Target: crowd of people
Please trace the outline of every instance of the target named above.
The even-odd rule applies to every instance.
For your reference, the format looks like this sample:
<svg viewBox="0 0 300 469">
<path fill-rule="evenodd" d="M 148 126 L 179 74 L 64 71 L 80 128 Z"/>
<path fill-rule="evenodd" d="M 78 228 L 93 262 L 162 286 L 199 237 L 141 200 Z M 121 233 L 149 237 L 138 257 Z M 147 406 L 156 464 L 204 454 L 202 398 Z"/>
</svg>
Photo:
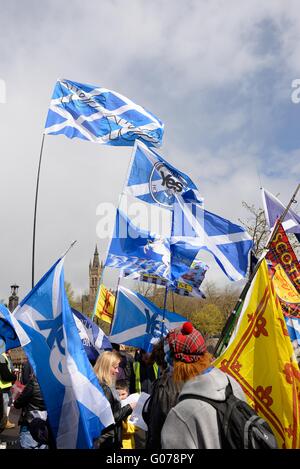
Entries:
<svg viewBox="0 0 300 469">
<path fill-rule="evenodd" d="M 224 401 L 226 389 L 229 381 L 235 395 L 245 402 L 245 396 L 239 384 L 232 378 L 212 366 L 213 356 L 209 353 L 204 339 L 201 333 L 193 327 L 191 323 L 187 322 L 180 328 L 170 331 L 166 338 L 155 344 L 151 353 L 138 349 L 134 356 L 118 344 L 113 344 L 113 351 L 103 351 L 93 365 L 95 373 L 110 404 L 115 421 L 113 425 L 104 429 L 101 434 L 94 442 L 94 448 L 109 450 L 144 448 L 151 450 L 166 449 L 183 449 L 222 448 L 222 442 L 215 409 L 207 402 L 196 399 L 197 395 L 212 398 L 218 401 Z M 47 412 L 38 382 L 28 362 L 24 364 L 21 378 L 24 388 L 21 394 L 11 403 L 10 390 L 16 378 L 8 355 L 3 353 L 0 357 L 0 387 L 1 393 L 0 406 L 1 428 L 12 429 L 8 417 L 8 408 L 11 404 L 17 409 L 21 409 L 19 421 L 20 430 L 19 439 L 20 447 L 24 449 L 42 449 L 55 447 L 47 417 Z M 147 393 L 148 397 L 143 407 L 142 414 L 147 430 L 140 429 L 130 418 L 137 404 L 135 400 L 125 404 L 125 399 L 136 393 Z M 194 399 L 186 398 L 193 395 Z"/>
</svg>

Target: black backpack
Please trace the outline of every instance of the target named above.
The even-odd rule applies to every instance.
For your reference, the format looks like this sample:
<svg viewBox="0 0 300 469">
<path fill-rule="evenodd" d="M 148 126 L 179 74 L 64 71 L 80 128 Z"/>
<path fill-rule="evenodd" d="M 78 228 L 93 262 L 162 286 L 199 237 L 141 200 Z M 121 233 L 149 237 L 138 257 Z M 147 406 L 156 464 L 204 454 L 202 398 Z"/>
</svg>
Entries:
<svg viewBox="0 0 300 469">
<path fill-rule="evenodd" d="M 263 419 L 245 402 L 236 397 L 233 393 L 231 384 L 229 380 L 226 390 L 226 397 L 225 401 L 218 401 L 197 395 L 191 394 L 187 394 L 180 396 L 179 401 L 187 399 L 195 399 L 202 400 L 210 404 L 216 409 L 219 429 L 221 437 L 221 447 L 224 449 L 277 449 L 278 447 L 275 437 L 268 423 Z"/>
</svg>

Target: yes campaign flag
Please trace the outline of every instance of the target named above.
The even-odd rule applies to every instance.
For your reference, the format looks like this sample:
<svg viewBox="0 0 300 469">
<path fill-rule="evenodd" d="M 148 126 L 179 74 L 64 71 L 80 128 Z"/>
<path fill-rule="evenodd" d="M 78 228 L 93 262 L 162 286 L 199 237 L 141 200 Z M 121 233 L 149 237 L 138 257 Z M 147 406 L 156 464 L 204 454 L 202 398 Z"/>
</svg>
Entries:
<svg viewBox="0 0 300 469">
<path fill-rule="evenodd" d="M 78 331 L 81 340 L 87 355 L 90 361 L 95 361 L 99 355 L 103 350 L 111 350 L 112 348 L 111 344 L 109 340 L 100 327 L 86 316 L 73 308 L 71 308 Z"/>
<path fill-rule="evenodd" d="M 69 138 L 77 138 L 102 144 L 118 146 L 133 146 L 136 139 L 139 139 L 149 146 L 160 146 L 162 142 L 164 124 L 154 115 L 139 105 L 119 93 L 96 85 L 84 84 L 65 79 L 58 79 L 51 100 L 44 130 L 44 134 L 56 135 L 63 134 Z"/>
<path fill-rule="evenodd" d="M 146 147 L 143 143 L 137 141 L 134 147 L 130 168 L 129 169 L 124 192 L 145 202 L 167 208 L 172 208 L 175 200 L 175 195 L 181 195 L 186 202 L 197 202 L 202 203 L 202 199 L 196 186 L 190 178 L 185 174 L 177 169 L 165 160 L 162 156 Z"/>
<path fill-rule="evenodd" d="M 11 317 L 9 310 L 2 304 L 0 304 L 0 353 L 6 352 L 8 350 L 16 348 L 20 346 L 20 342 L 16 333 Z"/>
<path fill-rule="evenodd" d="M 49 420 L 56 443 L 58 449 L 88 449 L 93 447 L 93 440 L 98 437 L 103 429 L 114 422 L 110 404 L 106 398 L 84 350 L 66 295 L 64 287 L 63 257 L 55 263 L 14 311 L 13 321 L 22 346 L 26 353 L 39 383 L 46 406 Z"/>
<path fill-rule="evenodd" d="M 168 333 L 168 331 L 182 325 L 187 319 L 173 312 L 165 311 L 165 321 L 163 322 L 164 311 L 142 295 L 120 286 L 118 290 L 118 297 L 110 338 L 111 342 L 120 344 L 129 345 L 143 349 L 147 351 L 151 351 L 153 344 Z"/>
</svg>

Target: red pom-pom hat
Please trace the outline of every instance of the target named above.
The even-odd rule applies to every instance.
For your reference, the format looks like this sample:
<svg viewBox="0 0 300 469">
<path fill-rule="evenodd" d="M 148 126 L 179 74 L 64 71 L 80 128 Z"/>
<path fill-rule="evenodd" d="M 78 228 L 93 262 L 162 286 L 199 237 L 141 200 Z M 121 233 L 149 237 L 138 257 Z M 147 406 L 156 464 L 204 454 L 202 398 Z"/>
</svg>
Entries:
<svg viewBox="0 0 300 469">
<path fill-rule="evenodd" d="M 169 345 L 170 350 L 175 359 L 188 363 L 195 362 L 199 360 L 200 356 L 207 351 L 205 342 L 203 337 L 201 333 L 194 328 L 190 322 L 185 322 L 182 327 L 174 330 L 170 332 L 167 338 Z"/>
</svg>

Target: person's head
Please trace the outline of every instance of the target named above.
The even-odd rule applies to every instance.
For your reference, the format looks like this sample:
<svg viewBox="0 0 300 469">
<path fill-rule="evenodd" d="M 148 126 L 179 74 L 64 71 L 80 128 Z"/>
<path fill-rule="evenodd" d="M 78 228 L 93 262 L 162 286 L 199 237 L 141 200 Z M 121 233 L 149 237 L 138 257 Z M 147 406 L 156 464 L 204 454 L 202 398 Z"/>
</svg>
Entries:
<svg viewBox="0 0 300 469">
<path fill-rule="evenodd" d="M 127 398 L 129 394 L 129 390 L 128 383 L 126 380 L 122 379 L 121 380 L 117 380 L 116 385 L 115 387 L 118 392 L 121 401 L 122 400 Z"/>
<path fill-rule="evenodd" d="M 111 347 L 112 345 L 113 350 L 118 351 L 120 350 L 120 344 L 115 343 L 111 343 Z"/>
<path fill-rule="evenodd" d="M 195 377 L 211 365 L 212 357 L 207 350 L 204 338 L 200 332 L 194 328 L 190 322 L 185 322 L 182 327 L 171 331 L 166 338 L 166 344 L 169 351 L 168 352 L 173 365 L 173 380 L 176 382 L 185 382 Z"/>
<path fill-rule="evenodd" d="M 151 358 L 152 362 L 156 362 L 158 366 L 162 369 L 166 369 L 167 367 L 167 362 L 165 361 L 164 342 L 165 341 L 161 340 L 160 341 L 154 344 L 151 354 Z"/>
<path fill-rule="evenodd" d="M 145 351 L 144 349 L 140 349 L 140 360 L 146 364 L 147 365 L 153 364 L 153 360 L 151 355 L 150 353 Z"/>
<path fill-rule="evenodd" d="M 100 382 L 102 382 L 110 386 L 115 383 L 116 377 L 118 373 L 118 369 L 121 358 L 118 352 L 114 351 L 104 351 L 98 358 L 94 367 L 95 374 L 96 374 Z"/>
</svg>

